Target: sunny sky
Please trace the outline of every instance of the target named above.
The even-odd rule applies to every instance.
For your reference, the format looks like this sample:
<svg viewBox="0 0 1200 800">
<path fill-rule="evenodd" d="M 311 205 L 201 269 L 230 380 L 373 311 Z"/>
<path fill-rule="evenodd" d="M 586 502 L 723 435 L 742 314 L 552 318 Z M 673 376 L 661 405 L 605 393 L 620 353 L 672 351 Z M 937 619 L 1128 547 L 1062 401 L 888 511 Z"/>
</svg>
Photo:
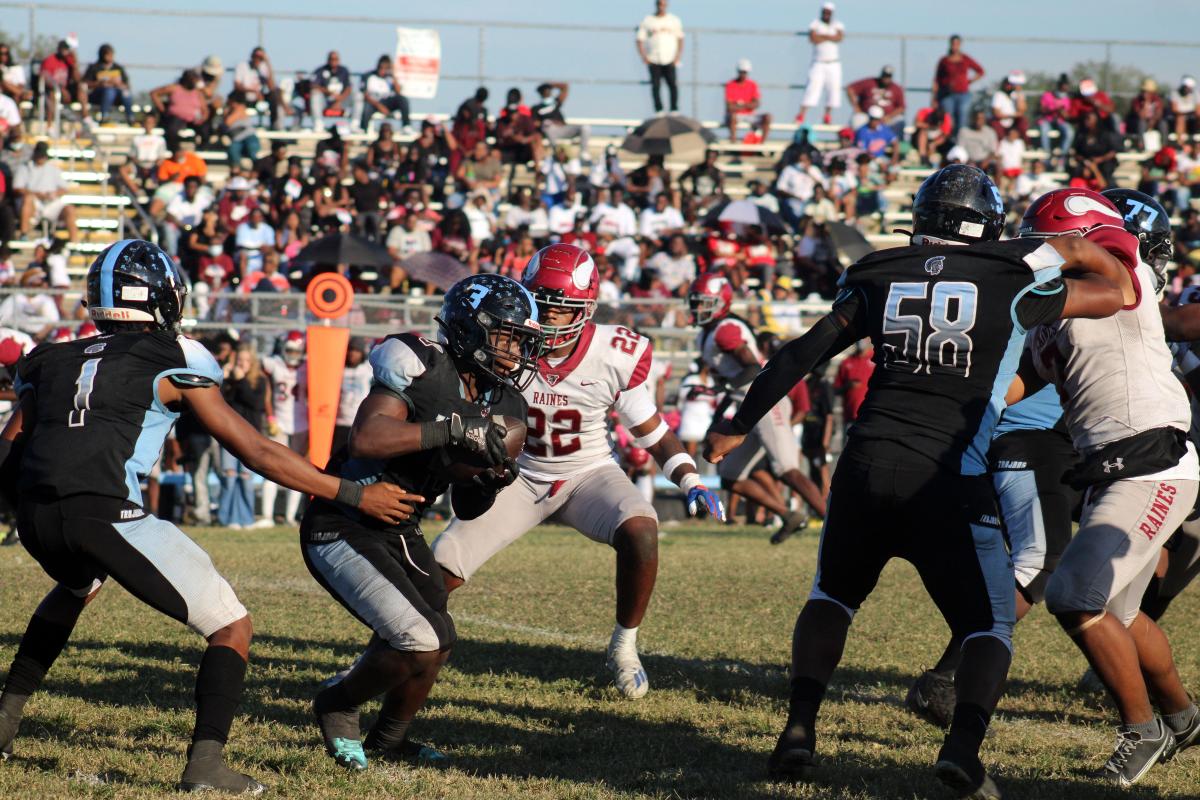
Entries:
<svg viewBox="0 0 1200 800">
<path fill-rule="evenodd" d="M 644 86 L 602 84 L 595 81 L 641 81 L 645 76 L 633 45 L 633 30 L 653 2 L 560 0 L 445 0 L 436 4 L 301 0 L 270 2 L 205 1 L 206 10 L 278 15 L 261 23 L 261 38 L 280 75 L 318 66 L 329 48 L 340 49 L 344 63 L 356 71 L 369 68 L 380 54 L 394 51 L 396 24 L 440 30 L 443 52 L 442 79 L 437 99 L 414 102 L 414 111 L 449 111 L 474 88 L 480 68 L 480 25 L 484 28 L 482 62 L 495 107 L 504 90 L 514 84 L 529 93 L 540 79 L 573 81 L 568 115 L 642 117 L 652 112 L 648 90 Z M 1080 40 L 1118 40 L 1110 50 L 1115 64 L 1133 64 L 1170 84 L 1188 72 L 1200 73 L 1200 3 L 1193 0 L 1091 0 L 972 2 L 958 4 L 962 12 L 947 16 L 945 0 L 846 0 L 838 4 L 837 16 L 848 28 L 841 55 L 847 80 L 876 73 L 885 62 L 894 66 L 909 87 L 926 87 L 950 32 L 963 34 L 967 50 L 996 78 L 1011 69 L 1057 72 L 1077 61 L 1105 58 L 1105 44 Z M 670 8 L 690 31 L 680 78 L 715 85 L 681 88 L 682 111 L 709 119 L 720 115 L 720 82 L 731 78 L 737 58 L 751 58 L 767 109 L 789 119 L 799 101 L 799 90 L 787 86 L 802 83 L 811 50 L 805 38 L 757 33 L 801 31 L 815 17 L 820 2 L 761 0 L 752 3 L 676 0 Z M 197 4 L 159 0 L 77 0 L 73 3 L 39 3 L 35 15 L 37 33 L 58 36 L 74 31 L 79 37 L 82 62 L 87 65 L 101 42 L 112 43 L 139 91 L 174 79 L 180 70 L 215 52 L 230 69 L 260 40 L 260 24 L 255 18 L 189 18 L 138 14 L 138 9 L 188 10 Z M 29 15 L 23 3 L 0 4 L 0 27 L 23 36 L 29 31 Z M 377 19 L 349 22 L 310 19 L 313 14 Z M 559 25 L 557 30 L 501 26 L 494 23 Z M 128 14 L 88 11 L 89 7 L 126 7 Z M 1072 45 L 1040 40 L 1071 39 Z M 1160 47 L 1156 41 L 1190 46 Z M 1009 41 L 980 41 L 985 35 Z M 925 99 L 914 95 L 909 108 Z M 900 33 L 914 37 L 902 45 Z"/>
</svg>

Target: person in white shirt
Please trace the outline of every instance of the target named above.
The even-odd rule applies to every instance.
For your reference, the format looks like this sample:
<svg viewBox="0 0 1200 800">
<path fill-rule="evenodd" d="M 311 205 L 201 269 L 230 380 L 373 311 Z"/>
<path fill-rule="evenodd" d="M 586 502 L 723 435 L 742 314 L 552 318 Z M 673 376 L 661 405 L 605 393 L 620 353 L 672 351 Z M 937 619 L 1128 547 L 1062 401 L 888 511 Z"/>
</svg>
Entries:
<svg viewBox="0 0 1200 800">
<path fill-rule="evenodd" d="M 655 246 L 661 246 L 663 240 L 669 235 L 680 232 L 684 226 L 684 220 L 679 210 L 669 204 L 669 198 L 666 192 L 656 195 L 654 207 L 643 210 L 641 214 L 639 229 L 640 234 Z"/>
<path fill-rule="evenodd" d="M 468 203 L 464 205 L 463 211 L 468 221 L 472 241 L 481 243 L 493 238 L 497 223 L 496 218 L 490 207 L 490 194 L 485 190 L 477 190 L 470 195 Z"/>
<path fill-rule="evenodd" d="M 248 60 L 240 63 L 236 66 L 234 74 L 234 95 L 238 96 L 248 107 L 255 108 L 260 101 L 268 103 L 270 126 L 273 129 L 277 128 L 281 96 L 273 74 L 273 69 L 263 47 L 254 47 Z"/>
<path fill-rule="evenodd" d="M 180 240 L 184 232 L 200 224 L 203 212 L 212 202 L 210 195 L 200 191 L 201 181 L 197 176 L 189 176 L 184 180 L 182 191 L 174 195 L 165 206 L 165 217 L 160 227 L 160 232 L 163 248 L 169 255 L 178 256 Z"/>
<path fill-rule="evenodd" d="M 382 114 L 386 120 L 394 113 L 400 113 L 403 135 L 414 135 L 409 114 L 409 101 L 402 94 L 394 76 L 394 65 L 391 57 L 382 54 L 378 59 L 375 72 L 363 76 L 362 83 L 363 107 L 360 124 L 361 128 L 366 132 L 370 119 L 377 113 Z"/>
<path fill-rule="evenodd" d="M 1183 141 L 1185 137 L 1200 130 L 1200 125 L 1197 124 L 1197 81 L 1191 76 L 1184 76 L 1181 80 L 1180 85 L 1171 92 L 1169 100 L 1171 108 L 1175 121 L 1175 131 L 1178 141 Z"/>
<path fill-rule="evenodd" d="M 758 180 L 752 180 L 746 185 L 750 193 L 746 199 L 758 206 L 766 209 L 776 214 L 780 213 L 780 207 L 778 199 L 773 194 L 769 193 L 769 187 L 765 184 Z"/>
<path fill-rule="evenodd" d="M 803 123 L 808 110 L 816 106 L 820 100 L 823 91 L 827 92 L 823 124 L 831 124 L 833 108 L 840 108 L 842 91 L 842 71 L 838 43 L 843 40 L 845 31 L 843 23 L 833 20 L 835 5 L 831 1 L 822 4 L 820 17 L 810 24 L 808 36 L 813 46 L 811 62 L 801 109 L 796 118 L 797 123 Z"/>
<path fill-rule="evenodd" d="M 1013 191 L 1014 197 L 1021 200 L 1031 200 L 1056 189 L 1062 188 L 1062 184 L 1047 173 L 1045 161 L 1036 158 L 1031 164 L 1031 172 L 1023 173 L 1017 177 Z"/>
<path fill-rule="evenodd" d="M 155 131 L 158 120 L 157 115 L 152 112 L 143 117 L 143 131 L 131 138 L 131 156 L 136 166 L 139 177 L 143 180 L 156 172 L 158 165 L 169 156 L 165 138 L 162 134 Z"/>
<path fill-rule="evenodd" d="M 812 163 L 811 153 L 804 150 L 797 150 L 795 156 L 795 161 L 784 168 L 777 180 L 775 188 L 777 193 L 782 200 L 780 211 L 785 220 L 794 226 L 803 215 L 804 204 L 813 197 L 815 186 L 826 184 L 826 179 L 821 170 Z"/>
<path fill-rule="evenodd" d="M 1005 137 L 997 144 L 997 157 L 1001 174 L 1001 180 L 999 184 L 1002 192 L 1012 192 L 1015 187 L 1016 179 L 1024 173 L 1024 162 L 1026 147 L 1023 135 L 1017 126 L 1014 125 L 1006 130 Z"/>
<path fill-rule="evenodd" d="M 263 269 L 263 248 L 273 247 L 275 243 L 275 230 L 265 222 L 265 215 L 261 207 L 257 206 L 251 210 L 247 221 L 238 226 L 236 233 L 236 243 L 241 276 L 249 275 L 253 271 Z"/>
<path fill-rule="evenodd" d="M 1006 130 L 1015 126 L 1024 134 L 1027 129 L 1028 123 L 1026 118 L 1027 104 L 1026 96 L 1020 87 L 1026 83 L 1025 74 L 1018 69 L 1007 75 L 991 98 L 991 107 L 993 123 L 999 137 L 1003 138 Z"/>
<path fill-rule="evenodd" d="M 680 233 L 670 235 L 668 249 L 657 253 L 647 262 L 647 266 L 655 270 L 664 287 L 673 294 L 678 294 L 680 288 L 689 286 L 698 273 L 695 256 L 689 251 L 685 237 Z"/>
<path fill-rule="evenodd" d="M 16 102 L 6 94 L 0 94 L 0 136 L 10 141 L 16 141 L 23 135 L 22 120 L 19 107 Z"/>
<path fill-rule="evenodd" d="M 656 113 L 662 113 L 663 107 L 660 92 L 660 82 L 665 81 L 669 91 L 669 106 L 672 113 L 678 112 L 678 95 L 676 75 L 676 67 L 680 62 L 683 53 L 684 35 L 682 24 L 678 17 L 667 12 L 667 0 L 655 0 L 656 14 L 646 16 L 637 29 L 636 40 L 639 54 L 649 70 L 652 97 Z"/>
<path fill-rule="evenodd" d="M 582 203 L 575 189 L 571 186 L 567 188 L 562 202 L 550 208 L 548 212 L 548 229 L 551 234 L 561 236 L 572 232 L 578 217 L 582 214 L 586 215 L 587 209 Z"/>
<path fill-rule="evenodd" d="M 637 232 L 637 221 L 633 210 L 624 203 L 624 191 L 619 188 L 613 188 L 606 193 L 602 191 L 597 196 L 597 202 L 588 221 L 592 231 L 598 234 L 607 234 L 617 237 L 634 236 Z"/>
<path fill-rule="evenodd" d="M 386 246 L 393 260 L 399 263 L 412 256 L 433 250 L 430 234 L 418 227 L 418 215 L 414 213 L 408 213 L 404 218 L 401 224 L 394 226 L 389 233 L 386 240 Z M 475 235 L 473 230 L 471 239 L 475 240 Z"/>
<path fill-rule="evenodd" d="M 370 348 L 363 337 L 354 337 L 349 340 L 335 422 L 335 428 L 331 452 L 336 453 L 348 442 L 350 432 L 359 406 L 370 391 L 374 367 L 366 360 Z"/>
<path fill-rule="evenodd" d="M 14 328 L 37 338 L 46 333 L 60 321 L 61 315 L 53 297 L 45 293 L 31 294 L 10 294 L 0 305 L 0 326 Z M 39 267 L 31 266 L 22 275 L 20 281 L 21 288 L 30 289 L 42 289 L 46 287 L 47 277 L 45 271 Z"/>
</svg>

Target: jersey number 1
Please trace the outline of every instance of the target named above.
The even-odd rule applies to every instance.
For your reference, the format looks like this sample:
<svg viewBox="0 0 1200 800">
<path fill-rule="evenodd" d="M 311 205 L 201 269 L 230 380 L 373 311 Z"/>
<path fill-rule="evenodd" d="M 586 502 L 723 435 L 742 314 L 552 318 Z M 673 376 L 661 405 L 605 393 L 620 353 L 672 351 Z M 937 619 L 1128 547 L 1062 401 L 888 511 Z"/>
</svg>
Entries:
<svg viewBox="0 0 1200 800">
<path fill-rule="evenodd" d="M 85 415 L 90 408 L 90 396 L 93 391 L 96 376 L 101 358 L 87 359 L 82 365 L 76 384 L 76 392 L 73 399 L 73 410 L 68 413 L 68 427 L 83 427 L 86 421 Z"/>
<path fill-rule="evenodd" d="M 977 286 L 968 282 L 945 281 L 934 284 L 930 295 L 930 282 L 897 282 L 891 284 L 885 305 L 882 332 L 884 339 L 884 364 L 889 369 L 929 374 L 934 371 L 967 377 L 970 371 L 973 341 L 969 333 L 975 327 L 977 310 Z"/>
</svg>

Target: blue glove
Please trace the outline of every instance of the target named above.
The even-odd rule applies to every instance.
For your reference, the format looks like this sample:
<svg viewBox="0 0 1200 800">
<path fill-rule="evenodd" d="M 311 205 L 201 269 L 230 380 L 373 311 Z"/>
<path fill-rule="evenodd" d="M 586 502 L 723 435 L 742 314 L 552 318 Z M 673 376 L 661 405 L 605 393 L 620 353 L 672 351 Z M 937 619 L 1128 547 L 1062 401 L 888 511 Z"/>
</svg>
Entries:
<svg viewBox="0 0 1200 800">
<path fill-rule="evenodd" d="M 726 519 L 725 509 L 717 494 L 702 486 L 698 486 L 689 490 L 686 497 L 687 507 L 689 515 L 695 517 L 705 514 L 719 522 L 725 523 Z"/>
</svg>

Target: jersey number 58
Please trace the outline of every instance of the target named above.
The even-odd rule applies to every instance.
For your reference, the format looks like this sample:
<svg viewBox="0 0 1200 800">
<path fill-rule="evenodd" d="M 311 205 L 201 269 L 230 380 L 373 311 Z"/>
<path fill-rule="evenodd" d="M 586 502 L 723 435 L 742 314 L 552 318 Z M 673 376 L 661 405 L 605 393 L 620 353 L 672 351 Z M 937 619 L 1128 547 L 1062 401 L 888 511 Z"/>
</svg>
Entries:
<svg viewBox="0 0 1200 800">
<path fill-rule="evenodd" d="M 882 329 L 885 368 L 894 370 L 931 374 L 935 371 L 965 377 L 969 376 L 973 343 L 970 332 L 976 324 L 977 302 L 977 286 L 969 282 L 943 281 L 934 284 L 930 294 L 930 282 L 897 282 L 891 284 L 885 305 Z"/>
</svg>

